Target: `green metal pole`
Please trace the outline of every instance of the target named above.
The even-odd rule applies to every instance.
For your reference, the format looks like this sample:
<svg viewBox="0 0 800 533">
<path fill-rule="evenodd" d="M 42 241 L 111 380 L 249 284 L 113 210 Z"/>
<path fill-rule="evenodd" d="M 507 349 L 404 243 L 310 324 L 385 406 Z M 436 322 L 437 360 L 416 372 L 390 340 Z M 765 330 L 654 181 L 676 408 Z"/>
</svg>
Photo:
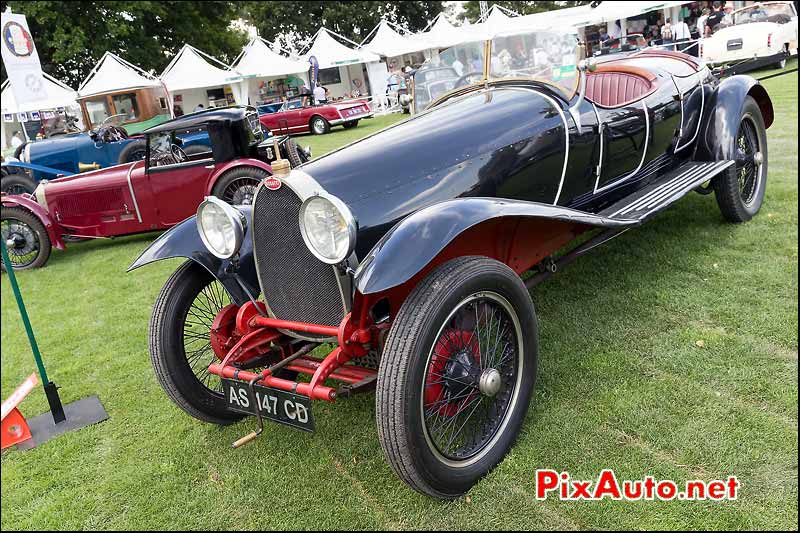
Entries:
<svg viewBox="0 0 800 533">
<path fill-rule="evenodd" d="M 55 384 L 49 381 L 25 306 L 22 297 L 8 253 L 5 241 L 0 237 L 0 251 L 2 254 L 2 258 L 20 313 L 29 341 L 38 370 L 40 376 L 42 381 L 54 421 L 58 423 L 66 419 Z"/>
</svg>

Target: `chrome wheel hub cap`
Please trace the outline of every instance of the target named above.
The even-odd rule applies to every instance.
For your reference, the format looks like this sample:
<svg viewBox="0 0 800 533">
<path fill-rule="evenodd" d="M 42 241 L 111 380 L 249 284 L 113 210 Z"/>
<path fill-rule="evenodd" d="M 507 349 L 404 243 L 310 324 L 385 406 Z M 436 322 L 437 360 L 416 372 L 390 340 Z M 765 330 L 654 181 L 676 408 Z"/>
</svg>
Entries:
<svg viewBox="0 0 800 533">
<path fill-rule="evenodd" d="M 486 396 L 493 397 L 499 392 L 502 383 L 501 380 L 501 376 L 499 371 L 493 368 L 489 368 L 482 372 L 479 379 L 479 389 L 482 394 Z"/>
</svg>

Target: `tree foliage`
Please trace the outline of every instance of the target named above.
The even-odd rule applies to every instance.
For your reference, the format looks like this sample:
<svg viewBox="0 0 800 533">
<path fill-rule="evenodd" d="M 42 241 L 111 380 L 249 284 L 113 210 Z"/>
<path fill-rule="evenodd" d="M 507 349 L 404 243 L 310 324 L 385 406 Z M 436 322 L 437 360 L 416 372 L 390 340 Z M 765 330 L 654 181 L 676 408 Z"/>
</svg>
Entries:
<svg viewBox="0 0 800 533">
<path fill-rule="evenodd" d="M 241 15 L 257 28 L 260 36 L 269 41 L 273 41 L 277 38 L 291 36 L 295 42 L 306 42 L 322 25 L 357 43 L 361 43 L 382 18 L 414 31 L 422 30 L 444 7 L 444 1 L 305 1 L 300 2 L 288 1 L 249 1 L 242 3 Z"/>
<path fill-rule="evenodd" d="M 489 8 L 492 4 L 496 4 L 519 14 L 524 15 L 565 8 L 572 7 L 589 3 L 588 1 L 528 1 L 524 0 L 514 1 L 506 1 L 502 0 L 498 1 L 489 2 Z M 464 1 L 464 16 L 472 23 L 477 22 L 480 17 L 480 2 L 476 0 Z"/>
<path fill-rule="evenodd" d="M 229 28 L 230 22 L 236 18 L 238 10 L 234 2 L 213 1 L 2 1 L 2 10 L 8 5 L 14 12 L 26 15 L 44 71 L 76 88 L 107 50 L 148 71 L 160 73 L 184 44 L 188 43 L 226 62 L 232 61 L 246 41 L 244 33 Z"/>
</svg>

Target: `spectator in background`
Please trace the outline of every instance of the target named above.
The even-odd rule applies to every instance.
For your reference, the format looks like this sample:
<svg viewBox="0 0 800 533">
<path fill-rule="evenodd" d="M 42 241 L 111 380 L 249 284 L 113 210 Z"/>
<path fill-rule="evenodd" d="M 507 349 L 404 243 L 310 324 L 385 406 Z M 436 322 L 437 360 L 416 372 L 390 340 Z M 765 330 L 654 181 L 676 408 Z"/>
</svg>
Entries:
<svg viewBox="0 0 800 533">
<path fill-rule="evenodd" d="M 688 40 L 691 38 L 691 33 L 688 25 L 685 20 L 681 20 L 672 25 L 673 39 L 677 42 Z"/>
<path fill-rule="evenodd" d="M 700 37 L 701 38 L 705 37 L 706 33 L 706 25 L 710 12 L 709 8 L 704 8 L 701 15 L 697 20 L 696 27 Z"/>
<path fill-rule="evenodd" d="M 11 147 L 15 150 L 25 142 L 19 130 L 15 130 L 12 135 L 11 141 Z"/>
<path fill-rule="evenodd" d="M 203 111 L 205 108 L 203 104 L 199 104 L 194 108 L 194 112 L 196 112 Z"/>
<path fill-rule="evenodd" d="M 712 13 L 708 17 L 706 23 L 708 30 L 707 29 L 708 34 L 712 34 L 716 30 L 716 26 L 721 23 L 725 15 L 723 11 L 721 2 L 715 1 L 713 5 L 713 9 Z"/>
<path fill-rule="evenodd" d="M 313 93 L 314 100 L 316 104 L 327 104 L 327 96 L 325 90 L 318 81 Z"/>
<path fill-rule="evenodd" d="M 462 76 L 464 67 L 463 63 L 459 60 L 458 56 L 457 55 L 451 66 L 456 72 L 458 76 Z"/>
<path fill-rule="evenodd" d="M 612 24 L 608 25 L 607 30 L 608 38 L 615 39 L 613 38 L 618 38 L 622 36 L 622 31 L 620 21 L 616 19 Z"/>
<path fill-rule="evenodd" d="M 732 25 L 733 23 L 733 19 L 732 15 L 733 11 L 733 7 L 728 5 L 726 5 L 723 11 L 724 12 L 724 16 L 722 20 L 722 23 L 726 26 Z"/>
<path fill-rule="evenodd" d="M 666 43 L 671 43 L 673 40 L 673 35 L 672 30 L 671 19 L 667 18 L 665 22 L 661 28 L 661 36 L 665 44 Z"/>
</svg>

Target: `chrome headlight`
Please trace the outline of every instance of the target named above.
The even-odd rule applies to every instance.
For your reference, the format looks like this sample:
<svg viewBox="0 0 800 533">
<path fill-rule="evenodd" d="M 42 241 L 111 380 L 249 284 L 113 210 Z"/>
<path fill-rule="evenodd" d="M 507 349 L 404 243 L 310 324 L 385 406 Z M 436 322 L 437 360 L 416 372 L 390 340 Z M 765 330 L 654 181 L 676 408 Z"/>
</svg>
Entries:
<svg viewBox="0 0 800 533">
<path fill-rule="evenodd" d="M 241 246 L 245 231 L 246 220 L 243 214 L 236 208 L 214 196 L 207 197 L 198 207 L 196 221 L 199 234 L 206 248 L 215 256 L 222 259 L 228 259 L 238 252 Z"/>
<path fill-rule="evenodd" d="M 323 196 L 313 196 L 305 200 L 300 208 L 299 219 L 301 233 L 307 247 L 320 260 L 329 264 L 336 264 L 345 260 L 354 249 L 356 237 L 356 223 L 348 207 L 336 197 L 327 195 Z"/>
</svg>

